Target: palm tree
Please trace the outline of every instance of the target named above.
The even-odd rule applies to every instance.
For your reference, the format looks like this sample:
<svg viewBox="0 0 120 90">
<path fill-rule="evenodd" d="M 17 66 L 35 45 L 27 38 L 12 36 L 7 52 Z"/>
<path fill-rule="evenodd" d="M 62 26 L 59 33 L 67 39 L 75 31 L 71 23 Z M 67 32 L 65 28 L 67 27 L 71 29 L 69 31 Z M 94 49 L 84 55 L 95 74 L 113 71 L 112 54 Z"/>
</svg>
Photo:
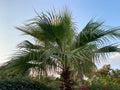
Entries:
<svg viewBox="0 0 120 90">
<path fill-rule="evenodd" d="M 119 41 L 120 37 L 120 28 L 118 27 L 112 28 L 108 28 L 104 27 L 103 22 L 102 23 L 94 20 L 90 20 L 86 26 L 85 26 L 81 32 L 77 33 L 75 25 L 72 20 L 71 15 L 68 11 L 68 10 L 63 11 L 65 12 L 61 12 L 57 14 L 56 12 L 48 13 L 50 12 L 39 14 L 34 18 L 27 24 L 26 24 L 22 27 L 17 27 L 18 30 L 22 31 L 25 35 L 29 35 L 33 38 L 35 42 L 31 42 L 27 40 L 24 41 L 18 45 L 19 50 L 11 59 L 11 60 L 1 67 L 0 71 L 7 74 L 10 73 L 23 73 L 21 74 L 29 73 L 30 69 L 38 70 L 40 75 L 42 75 L 47 76 L 52 70 L 52 74 L 53 73 L 59 70 L 61 73 L 60 72 L 61 84 L 61 90 L 72 90 L 72 84 L 71 75 L 75 76 L 77 77 L 79 73 L 80 75 L 78 76 L 83 76 L 85 72 L 95 67 L 95 62 L 100 62 L 102 57 L 103 59 L 107 58 L 112 52 L 118 52 L 119 50 L 116 43 L 114 42 L 110 42 L 114 40 Z"/>
</svg>

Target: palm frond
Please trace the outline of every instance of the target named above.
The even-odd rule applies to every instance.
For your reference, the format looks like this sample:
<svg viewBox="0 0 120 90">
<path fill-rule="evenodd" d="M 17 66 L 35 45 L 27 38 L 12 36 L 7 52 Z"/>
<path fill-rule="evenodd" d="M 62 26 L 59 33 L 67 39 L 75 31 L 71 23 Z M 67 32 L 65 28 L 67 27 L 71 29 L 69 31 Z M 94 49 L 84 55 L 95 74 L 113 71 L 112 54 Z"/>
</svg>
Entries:
<svg viewBox="0 0 120 90">
<path fill-rule="evenodd" d="M 37 45 L 32 43 L 27 40 L 24 41 L 16 46 L 21 49 L 23 48 L 26 49 L 31 49 L 29 50 L 34 49 L 44 49 L 44 45 L 39 45 L 41 44 Z"/>
<path fill-rule="evenodd" d="M 38 70 L 39 72 L 43 72 L 47 70 L 48 67 L 46 66 L 50 66 L 52 63 L 52 66 L 55 66 L 56 65 L 54 61 L 50 58 L 47 58 L 47 61 L 43 59 L 46 59 L 44 58 L 41 59 L 40 55 L 41 57 L 43 53 L 43 51 L 33 51 L 27 52 L 29 51 L 25 52 L 27 51 L 22 51 L 20 54 L 20 52 L 17 54 L 8 62 L 3 66 L 2 65 L 2 69 L 0 71 L 1 73 L 3 71 L 7 73 L 9 72 L 9 74 L 12 73 L 25 72 L 23 73 L 28 72 L 29 72 L 30 68 L 34 68 L 38 67 L 39 69 Z"/>
<path fill-rule="evenodd" d="M 96 51 L 96 53 L 106 53 L 115 52 L 119 52 L 119 48 L 116 47 L 118 46 L 114 46 L 111 45 L 107 46 L 101 48 Z"/>
<path fill-rule="evenodd" d="M 75 45 L 79 46 L 91 43 L 95 43 L 101 46 L 106 45 L 104 44 L 108 44 L 111 42 L 111 38 L 113 40 L 119 39 L 120 37 L 120 31 L 119 33 L 120 27 L 117 27 L 106 30 L 107 29 L 103 27 L 103 22 L 100 23 L 100 22 L 95 21 L 91 20 L 79 34 L 77 38 L 77 44 Z"/>
</svg>

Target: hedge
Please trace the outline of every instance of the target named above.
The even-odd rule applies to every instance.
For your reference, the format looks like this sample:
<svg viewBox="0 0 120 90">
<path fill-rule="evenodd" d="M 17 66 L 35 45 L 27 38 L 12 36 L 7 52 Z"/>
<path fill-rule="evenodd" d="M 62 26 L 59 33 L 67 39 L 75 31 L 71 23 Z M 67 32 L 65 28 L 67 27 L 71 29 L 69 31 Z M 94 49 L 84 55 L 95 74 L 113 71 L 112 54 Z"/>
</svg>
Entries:
<svg viewBox="0 0 120 90">
<path fill-rule="evenodd" d="M 0 90 L 53 90 L 53 88 L 52 87 L 48 87 L 48 86 L 42 83 L 36 81 L 28 80 L 0 80 Z"/>
</svg>

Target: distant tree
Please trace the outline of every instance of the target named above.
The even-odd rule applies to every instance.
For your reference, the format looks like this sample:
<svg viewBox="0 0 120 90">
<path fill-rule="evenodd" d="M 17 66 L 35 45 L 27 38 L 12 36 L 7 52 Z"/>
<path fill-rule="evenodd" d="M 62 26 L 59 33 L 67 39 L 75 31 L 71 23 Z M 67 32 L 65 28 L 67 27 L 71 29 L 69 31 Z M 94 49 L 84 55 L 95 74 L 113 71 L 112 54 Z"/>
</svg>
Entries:
<svg viewBox="0 0 120 90">
<path fill-rule="evenodd" d="M 111 76 L 113 79 L 114 83 L 120 85 L 120 70 L 118 69 L 114 69 L 116 70 L 112 70 L 111 75 Z"/>
<path fill-rule="evenodd" d="M 109 63 L 108 65 L 104 65 L 101 69 L 97 70 L 97 72 L 96 72 L 98 76 L 102 76 L 100 77 L 104 76 L 102 77 L 106 76 L 110 76 L 111 74 L 112 69 L 111 68 Z"/>
<path fill-rule="evenodd" d="M 111 68 L 110 64 L 106 65 L 105 65 L 100 69 L 96 70 L 93 74 L 94 75 L 88 78 L 91 78 L 89 79 L 94 78 L 92 79 L 97 78 L 102 81 L 106 83 L 108 83 L 112 82 L 111 83 L 116 85 L 117 83 L 119 86 L 120 82 L 120 70 L 119 69 L 115 69 L 115 70 Z M 111 82 L 109 82 L 109 81 L 110 81 Z"/>
</svg>

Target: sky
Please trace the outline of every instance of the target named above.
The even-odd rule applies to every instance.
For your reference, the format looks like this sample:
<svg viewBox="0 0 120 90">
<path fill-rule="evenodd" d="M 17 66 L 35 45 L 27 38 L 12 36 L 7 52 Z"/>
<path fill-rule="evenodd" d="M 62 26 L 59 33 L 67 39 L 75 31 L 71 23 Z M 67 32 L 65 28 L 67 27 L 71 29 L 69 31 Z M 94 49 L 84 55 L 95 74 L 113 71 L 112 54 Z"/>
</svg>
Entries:
<svg viewBox="0 0 120 90">
<path fill-rule="evenodd" d="M 34 9 L 39 13 L 47 11 L 51 11 L 54 9 L 58 10 L 62 10 L 66 7 L 71 11 L 73 19 L 79 29 L 78 33 L 84 27 L 91 18 L 96 18 L 101 21 L 102 21 L 106 22 L 104 24 L 109 26 L 112 27 L 120 26 L 120 1 L 118 0 L 0 0 L 0 64 L 5 62 L 9 60 L 9 56 L 10 58 L 16 51 L 17 50 L 16 45 L 23 41 L 23 40 L 30 39 L 32 38 L 24 36 L 23 37 L 22 33 L 15 28 L 16 26 L 20 26 L 27 22 L 27 20 L 28 20 L 35 17 L 36 15 Z M 98 65 L 98 67 L 100 67 L 104 64 L 111 64 L 111 67 L 114 68 L 119 68 L 120 70 L 120 54 L 118 53 L 111 56 L 109 57 L 108 61 Z"/>
</svg>

